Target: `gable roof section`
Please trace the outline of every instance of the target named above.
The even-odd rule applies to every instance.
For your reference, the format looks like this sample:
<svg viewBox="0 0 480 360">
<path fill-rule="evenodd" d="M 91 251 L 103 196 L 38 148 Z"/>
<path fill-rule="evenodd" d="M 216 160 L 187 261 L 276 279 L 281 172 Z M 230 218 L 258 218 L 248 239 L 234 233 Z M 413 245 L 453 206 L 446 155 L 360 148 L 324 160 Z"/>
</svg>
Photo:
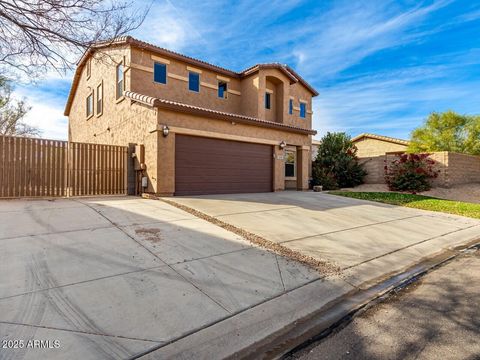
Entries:
<svg viewBox="0 0 480 360">
<path fill-rule="evenodd" d="M 231 70 L 191 57 L 136 39 L 130 36 L 122 36 L 109 41 L 105 41 L 96 43 L 90 46 L 85 52 L 78 63 L 76 68 L 64 113 L 65 117 L 69 115 L 70 109 L 78 84 L 82 70 L 87 60 L 95 51 L 113 46 L 130 45 L 142 49 L 146 49 L 155 53 L 188 63 L 188 64 L 210 70 L 221 74 L 240 79 L 250 75 L 261 69 L 274 68 L 284 73 L 289 79 L 291 84 L 299 82 L 308 90 L 312 93 L 313 96 L 317 96 L 318 92 L 290 67 L 284 64 L 276 63 L 258 64 L 248 68 L 240 72 L 235 72 Z"/>
<path fill-rule="evenodd" d="M 368 138 L 396 144 L 408 146 L 409 145 L 409 141 L 401 139 L 390 137 L 379 135 L 368 133 L 363 133 L 359 135 L 352 138 L 352 142 L 356 142 L 365 138 Z"/>
<path fill-rule="evenodd" d="M 133 92 L 126 91 L 124 96 L 134 101 L 156 108 L 160 108 L 203 116 L 216 119 L 236 122 L 277 129 L 289 131 L 303 134 L 314 135 L 318 132 L 314 130 L 306 129 L 289 125 L 283 124 L 238 114 L 224 112 L 173 101 L 148 96 Z"/>
</svg>

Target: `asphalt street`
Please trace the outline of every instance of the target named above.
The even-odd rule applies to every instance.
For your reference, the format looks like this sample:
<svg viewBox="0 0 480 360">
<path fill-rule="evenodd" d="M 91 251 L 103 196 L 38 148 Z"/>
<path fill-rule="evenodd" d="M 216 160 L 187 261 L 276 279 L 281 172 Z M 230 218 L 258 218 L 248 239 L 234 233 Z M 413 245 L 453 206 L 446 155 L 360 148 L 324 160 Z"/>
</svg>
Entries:
<svg viewBox="0 0 480 360">
<path fill-rule="evenodd" d="M 420 359 L 424 360 L 437 359 L 480 359 L 480 250 L 470 251 L 429 273 L 416 282 L 382 302 L 370 308 L 357 316 L 350 322 L 327 337 L 289 356 L 289 359 L 315 360 L 322 359 Z"/>
</svg>

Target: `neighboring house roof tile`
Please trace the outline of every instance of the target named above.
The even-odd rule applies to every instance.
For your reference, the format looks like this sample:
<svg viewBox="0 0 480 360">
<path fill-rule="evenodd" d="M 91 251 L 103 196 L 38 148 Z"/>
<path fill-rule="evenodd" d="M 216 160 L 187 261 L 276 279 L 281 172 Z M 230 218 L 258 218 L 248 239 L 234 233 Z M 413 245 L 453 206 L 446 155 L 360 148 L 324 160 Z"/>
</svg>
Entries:
<svg viewBox="0 0 480 360">
<path fill-rule="evenodd" d="M 163 108 L 172 110 L 196 114 L 223 120 L 234 121 L 260 126 L 290 131 L 305 134 L 314 135 L 318 132 L 314 130 L 307 129 L 265 120 L 238 114 L 219 111 L 178 102 L 152 97 L 134 92 L 126 91 L 124 95 L 134 101 L 139 102 L 154 107 Z"/>
<path fill-rule="evenodd" d="M 352 142 L 355 142 L 360 140 L 364 138 L 369 138 L 378 140 L 407 146 L 409 145 L 409 141 L 401 139 L 390 137 L 379 135 L 368 133 L 363 133 L 359 135 L 352 138 Z"/>
<path fill-rule="evenodd" d="M 112 46 L 128 44 L 141 48 L 147 49 L 153 52 L 167 56 L 204 68 L 229 76 L 236 78 L 241 78 L 249 75 L 261 69 L 270 68 L 275 68 L 281 71 L 290 79 L 291 83 L 299 82 L 312 93 L 313 96 L 317 96 L 318 92 L 297 73 L 292 68 L 285 64 L 275 63 L 257 64 L 244 70 L 241 72 L 237 72 L 188 56 L 139 40 L 129 36 L 122 36 L 109 41 L 98 42 L 92 45 L 87 49 L 79 61 L 75 72 L 64 113 L 65 117 L 69 115 L 70 109 L 82 69 L 86 61 L 93 53 L 99 49 Z"/>
</svg>

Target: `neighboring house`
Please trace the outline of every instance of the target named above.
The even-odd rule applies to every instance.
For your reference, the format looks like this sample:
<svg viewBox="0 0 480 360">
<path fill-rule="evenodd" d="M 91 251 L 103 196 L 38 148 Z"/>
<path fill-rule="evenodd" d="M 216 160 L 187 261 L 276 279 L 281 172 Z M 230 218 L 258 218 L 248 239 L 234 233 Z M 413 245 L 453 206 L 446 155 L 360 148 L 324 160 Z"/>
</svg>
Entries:
<svg viewBox="0 0 480 360">
<path fill-rule="evenodd" d="M 363 133 L 351 139 L 358 149 L 357 156 L 361 158 L 364 157 L 368 157 L 381 156 L 387 153 L 400 153 L 405 152 L 409 144 L 409 142 L 405 140 L 384 136 L 366 133 Z"/>
<path fill-rule="evenodd" d="M 69 141 L 122 145 L 144 145 L 144 160 L 137 146 L 142 165 L 136 167 L 136 173 L 132 176 L 133 168 L 129 165 L 129 188 L 135 188 L 143 175 L 149 180 L 145 191 L 165 195 L 174 195 L 276 191 L 288 188 L 302 190 L 307 189 L 311 158 L 311 137 L 317 133 L 312 128 L 312 97 L 319 94 L 290 67 L 276 63 L 255 65 L 241 72 L 235 72 L 143 42 L 128 36 L 92 46 L 84 55 L 77 66 L 64 115 L 69 116 Z"/>
<path fill-rule="evenodd" d="M 408 146 L 409 142 L 405 140 L 379 135 L 364 133 L 353 138 L 352 141 L 357 148 L 358 149 L 357 154 L 359 161 L 367 172 L 365 179 L 364 178 L 365 183 L 384 183 L 384 171 L 385 161 L 388 155 L 404 153 Z"/>
</svg>

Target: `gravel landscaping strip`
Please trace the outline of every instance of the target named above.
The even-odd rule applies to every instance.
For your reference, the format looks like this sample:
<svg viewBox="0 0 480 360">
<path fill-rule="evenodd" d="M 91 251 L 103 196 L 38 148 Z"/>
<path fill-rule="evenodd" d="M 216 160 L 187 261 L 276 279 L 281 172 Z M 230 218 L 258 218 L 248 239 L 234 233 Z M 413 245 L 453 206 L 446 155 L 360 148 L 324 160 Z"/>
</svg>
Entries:
<svg viewBox="0 0 480 360">
<path fill-rule="evenodd" d="M 341 275 L 341 268 L 328 261 L 317 259 L 286 247 L 280 244 L 276 243 L 232 225 L 224 222 L 216 218 L 194 209 L 171 200 L 165 199 L 150 195 L 144 195 L 144 197 L 151 199 L 157 199 L 191 214 L 197 217 L 207 221 L 226 230 L 241 236 L 253 244 L 282 256 L 306 265 L 314 269 L 323 275 Z"/>
</svg>

